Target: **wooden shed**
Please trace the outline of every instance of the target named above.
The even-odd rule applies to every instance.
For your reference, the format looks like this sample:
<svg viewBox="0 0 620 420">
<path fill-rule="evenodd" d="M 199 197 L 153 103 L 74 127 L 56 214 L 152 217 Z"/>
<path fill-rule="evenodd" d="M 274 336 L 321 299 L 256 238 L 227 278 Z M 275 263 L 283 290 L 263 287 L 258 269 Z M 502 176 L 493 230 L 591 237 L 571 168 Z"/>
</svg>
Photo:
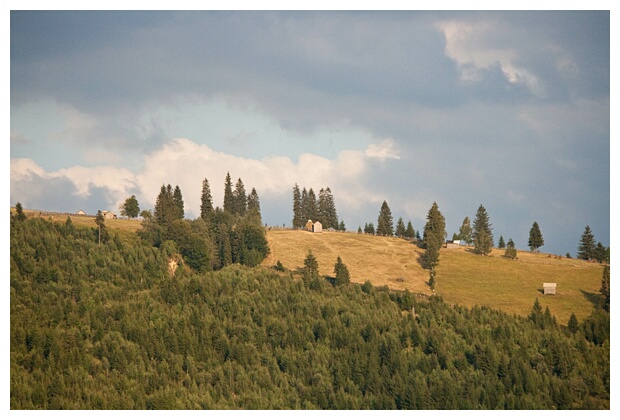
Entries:
<svg viewBox="0 0 620 420">
<path fill-rule="evenodd" d="M 313 230 L 311 230 L 315 233 L 321 233 L 322 231 L 322 224 L 318 221 L 313 224 Z"/>
<path fill-rule="evenodd" d="M 459 248 L 461 244 L 460 240 L 451 240 L 446 242 L 446 248 Z"/>
<path fill-rule="evenodd" d="M 544 296 L 545 295 L 555 295 L 556 293 L 556 288 L 557 284 L 555 283 L 543 283 Z"/>
<path fill-rule="evenodd" d="M 76 215 L 81 216 L 86 216 L 86 213 L 82 210 L 80 209 L 76 214 Z"/>
<path fill-rule="evenodd" d="M 308 221 L 305 226 L 305 230 L 312 232 L 313 230 L 313 224 L 312 220 L 308 220 Z"/>
<path fill-rule="evenodd" d="M 103 213 L 102 214 L 105 219 L 116 219 L 117 217 L 114 213 L 110 211 L 105 210 L 101 212 Z"/>
</svg>

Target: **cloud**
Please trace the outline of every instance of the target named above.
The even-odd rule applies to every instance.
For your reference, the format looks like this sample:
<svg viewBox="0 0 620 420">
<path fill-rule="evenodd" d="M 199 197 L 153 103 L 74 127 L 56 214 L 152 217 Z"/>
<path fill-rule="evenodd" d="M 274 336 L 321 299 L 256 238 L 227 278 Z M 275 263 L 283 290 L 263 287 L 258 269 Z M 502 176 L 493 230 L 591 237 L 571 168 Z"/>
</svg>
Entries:
<svg viewBox="0 0 620 420">
<path fill-rule="evenodd" d="M 242 179 L 247 189 L 256 188 L 260 197 L 287 201 L 295 183 L 303 187 L 318 189 L 329 186 L 345 206 L 359 207 L 366 202 L 379 200 L 379 191 L 371 191 L 363 184 L 373 163 L 382 163 L 389 159 L 399 159 L 390 140 L 370 145 L 364 150 L 342 150 L 334 160 L 310 153 L 301 154 L 296 162 L 287 157 L 274 155 L 259 159 L 244 158 L 216 151 L 206 145 L 201 145 L 187 139 L 180 138 L 171 141 L 145 157 L 142 169 L 136 173 L 113 166 L 97 166 L 93 167 L 75 166 L 48 173 L 31 159 L 11 158 L 11 201 L 20 201 L 26 206 L 33 202 L 38 206 L 57 209 L 64 199 L 60 194 L 67 194 L 75 199 L 86 200 L 97 194 L 106 201 L 106 208 L 115 209 L 130 195 L 134 194 L 139 198 L 142 208 L 152 207 L 162 184 L 179 185 L 183 193 L 186 212 L 194 217 L 199 214 L 201 188 L 204 177 L 209 180 L 215 205 L 223 202 L 223 186 L 226 173 L 230 173 L 234 181 L 238 178 Z M 59 189 L 58 194 L 49 194 L 39 197 L 43 185 L 51 189 Z M 72 206 L 62 211 L 73 211 Z M 90 205 L 88 211 L 97 211 Z M 54 201 L 46 204 L 53 197 Z"/>
</svg>

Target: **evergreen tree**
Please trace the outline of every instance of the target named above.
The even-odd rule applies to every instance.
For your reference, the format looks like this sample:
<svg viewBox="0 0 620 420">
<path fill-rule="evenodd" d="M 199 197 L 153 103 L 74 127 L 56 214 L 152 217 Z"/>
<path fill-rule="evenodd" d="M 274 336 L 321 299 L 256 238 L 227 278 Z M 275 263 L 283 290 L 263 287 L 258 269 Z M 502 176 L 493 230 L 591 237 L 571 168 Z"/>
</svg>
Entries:
<svg viewBox="0 0 620 420">
<path fill-rule="evenodd" d="M 397 222 L 395 234 L 397 237 L 402 238 L 406 236 L 406 230 L 404 222 L 401 216 L 398 220 Z"/>
<path fill-rule="evenodd" d="M 232 188 L 232 184 L 231 177 L 228 171 L 225 180 L 224 194 L 223 207 L 224 212 L 228 212 L 229 213 L 234 214 L 234 204 L 235 206 Z"/>
<path fill-rule="evenodd" d="M 240 216 L 244 216 L 247 210 L 247 198 L 245 188 L 242 180 L 239 177 L 234 189 L 233 193 L 233 209 L 232 213 Z"/>
<path fill-rule="evenodd" d="M 361 226 L 358 226 L 358 232 L 356 233 L 361 234 L 363 233 Z"/>
<path fill-rule="evenodd" d="M 15 205 L 16 211 L 16 217 L 18 221 L 22 221 L 26 220 L 26 216 L 25 215 L 23 212 L 23 210 L 22 206 L 20 202 L 17 202 L 16 207 Z"/>
<path fill-rule="evenodd" d="M 178 185 L 174 189 L 173 197 L 174 211 L 174 220 L 179 220 L 184 218 L 184 204 L 181 191 Z"/>
<path fill-rule="evenodd" d="M 408 221 L 407 227 L 405 231 L 405 235 L 404 235 L 407 239 L 411 239 L 415 238 L 415 231 L 412 225 L 411 221 Z"/>
<path fill-rule="evenodd" d="M 504 237 L 500 235 L 500 237 L 498 243 L 498 248 L 501 249 L 505 248 L 506 246 L 506 244 L 503 238 Z"/>
<path fill-rule="evenodd" d="M 166 186 L 162 184 L 159 195 L 156 200 L 154 211 L 154 218 L 156 223 L 161 226 L 169 226 L 175 218 L 177 212 L 174 204 L 172 189 L 170 183 Z"/>
<path fill-rule="evenodd" d="M 435 277 L 435 272 L 432 268 L 430 271 L 429 279 L 428 283 L 429 287 L 434 294 L 435 291 L 436 282 Z"/>
<path fill-rule="evenodd" d="M 212 196 L 209 183 L 207 178 L 205 178 L 202 183 L 201 202 L 201 207 L 200 205 L 201 213 L 200 215 L 203 220 L 208 220 L 214 211 Z"/>
<path fill-rule="evenodd" d="M 376 233 L 374 225 L 371 221 L 367 226 L 367 232 L 365 232 L 372 235 L 376 235 L 374 234 Z"/>
<path fill-rule="evenodd" d="M 437 203 L 435 201 L 427 213 L 427 221 L 424 228 L 423 241 L 425 252 L 423 257 L 425 267 L 432 270 L 437 264 L 439 260 L 439 251 L 443 244 L 446 235 L 445 228 L 445 219 L 439 210 Z"/>
<path fill-rule="evenodd" d="M 308 192 L 304 186 L 301 195 L 301 228 L 303 228 L 309 219 L 309 209 L 308 196 Z"/>
<path fill-rule="evenodd" d="M 394 234 L 393 218 L 392 217 L 391 211 L 385 199 L 381 206 L 380 213 L 378 219 L 376 234 L 382 236 L 393 236 Z"/>
<path fill-rule="evenodd" d="M 348 269 L 346 265 L 341 260 L 340 256 L 338 256 L 334 269 L 335 276 L 334 281 L 334 286 L 342 285 L 350 283 L 350 277 Z"/>
<path fill-rule="evenodd" d="M 105 243 L 108 241 L 108 237 L 109 237 L 105 223 L 105 218 L 102 213 L 99 209 L 95 219 L 95 222 L 98 227 L 98 244 Z"/>
<path fill-rule="evenodd" d="M 578 259 L 591 260 L 595 257 L 595 241 L 594 236 L 590 229 L 589 225 L 586 226 L 579 245 L 578 250 Z"/>
<path fill-rule="evenodd" d="M 605 264 L 602 278 L 600 291 L 604 298 L 603 308 L 606 312 L 610 312 L 610 269 L 608 265 Z"/>
<path fill-rule="evenodd" d="M 338 219 L 333 196 L 329 187 L 326 188 L 320 190 L 319 195 L 317 213 L 317 219 L 322 222 L 323 228 L 328 228 L 339 229 Z"/>
<path fill-rule="evenodd" d="M 302 208 L 301 195 L 299 187 L 296 182 L 293 189 L 293 218 L 292 223 L 293 229 L 299 229 L 303 228 L 304 224 L 307 221 L 303 219 Z"/>
<path fill-rule="evenodd" d="M 339 225 L 338 226 L 338 230 L 342 231 L 343 232 L 347 231 L 346 230 L 346 227 L 344 222 L 345 221 L 341 220 Z"/>
<path fill-rule="evenodd" d="M 307 209 L 306 211 L 308 219 L 314 222 L 318 221 L 318 212 L 317 201 L 316 196 L 312 188 L 309 188 L 307 195 Z"/>
<path fill-rule="evenodd" d="M 602 244 L 601 242 L 598 242 L 596 247 L 594 251 L 594 259 L 600 263 L 602 263 L 606 261 L 606 249 Z"/>
<path fill-rule="evenodd" d="M 304 261 L 304 278 L 310 279 L 318 277 L 319 273 L 319 266 L 318 262 L 316 258 L 313 254 L 311 250 L 309 250 Z"/>
<path fill-rule="evenodd" d="M 543 237 L 537 222 L 534 222 L 530 230 L 529 235 L 528 245 L 531 251 L 535 252 L 539 251 L 537 250 L 544 245 Z"/>
<path fill-rule="evenodd" d="M 567 325 L 569 331 L 573 334 L 574 334 L 578 331 L 579 325 L 576 315 L 572 312 Z"/>
<path fill-rule="evenodd" d="M 514 259 L 517 257 L 517 251 L 515 247 L 515 245 L 512 239 L 510 238 L 507 244 L 504 256 L 509 258 Z"/>
<path fill-rule="evenodd" d="M 493 245 L 493 238 L 491 225 L 489 222 L 489 217 L 484 207 L 480 205 L 475 218 L 474 223 L 472 237 L 474 241 L 474 253 L 479 254 L 486 255 L 491 252 Z"/>
<path fill-rule="evenodd" d="M 248 195 L 247 202 L 247 214 L 255 221 L 262 226 L 262 221 L 259 197 L 255 188 L 253 187 L 250 194 Z"/>
<path fill-rule="evenodd" d="M 124 203 L 120 207 L 120 214 L 129 218 L 135 218 L 139 215 L 140 211 L 139 205 L 135 195 L 130 196 L 132 197 L 126 199 Z"/>
<path fill-rule="evenodd" d="M 471 245 L 473 241 L 472 238 L 472 230 L 469 217 L 465 217 L 463 221 L 462 225 L 459 230 L 459 235 L 460 239 L 464 241 L 467 245 Z"/>
</svg>

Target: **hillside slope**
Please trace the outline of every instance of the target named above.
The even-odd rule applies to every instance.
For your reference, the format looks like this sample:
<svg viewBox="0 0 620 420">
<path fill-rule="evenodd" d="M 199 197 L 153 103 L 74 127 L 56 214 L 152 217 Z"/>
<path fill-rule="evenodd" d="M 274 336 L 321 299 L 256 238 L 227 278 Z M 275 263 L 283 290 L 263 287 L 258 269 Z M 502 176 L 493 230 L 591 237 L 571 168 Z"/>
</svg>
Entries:
<svg viewBox="0 0 620 420">
<path fill-rule="evenodd" d="M 583 319 L 590 314 L 598 301 L 603 266 L 579 260 L 555 257 L 548 254 L 519 251 L 517 260 L 502 258 L 503 250 L 494 249 L 488 258 L 473 254 L 471 248 L 464 247 L 459 249 L 441 249 L 437 277 L 436 293 L 451 303 L 460 304 L 470 307 L 484 305 L 518 315 L 526 315 L 530 313 L 534 300 L 538 297 L 543 307 L 548 306 L 560 323 L 566 324 L 573 311 L 579 319 Z M 423 250 L 405 240 L 399 239 L 349 233 L 326 232 L 315 234 L 303 231 L 284 231 L 272 230 L 266 233 L 272 252 L 262 265 L 272 266 L 279 260 L 287 268 L 293 270 L 302 266 L 304 259 L 309 249 L 318 258 L 321 275 L 333 275 L 333 268 L 338 254 L 348 266 L 353 282 L 362 283 L 369 279 L 376 286 L 387 285 L 391 288 L 426 294 L 431 293 L 427 285 L 428 272 L 421 267 L 420 260 Z M 558 284 L 557 296 L 544 296 L 542 292 L 543 282 L 554 282 Z"/>
</svg>

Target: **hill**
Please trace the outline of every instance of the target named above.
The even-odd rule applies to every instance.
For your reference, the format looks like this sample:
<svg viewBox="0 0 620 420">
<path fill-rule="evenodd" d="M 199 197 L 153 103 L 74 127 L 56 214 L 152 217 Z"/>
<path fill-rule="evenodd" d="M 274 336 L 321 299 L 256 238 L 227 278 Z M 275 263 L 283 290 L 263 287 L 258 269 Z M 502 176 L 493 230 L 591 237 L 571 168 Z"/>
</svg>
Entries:
<svg viewBox="0 0 620 420">
<path fill-rule="evenodd" d="M 463 247 L 458 249 L 441 249 L 437 277 L 436 294 L 441 296 L 448 302 L 467 306 L 484 305 L 510 313 L 524 316 L 530 313 L 534 301 L 538 297 L 543 307 L 548 306 L 560 323 L 566 324 L 573 311 L 579 319 L 584 319 L 590 314 L 598 302 L 603 266 L 580 260 L 563 258 L 548 254 L 519 251 L 517 260 L 502 258 L 503 250 L 494 249 L 488 258 L 473 254 L 471 248 Z M 309 249 L 317 257 L 321 275 L 333 275 L 333 268 L 338 254 L 349 268 L 352 282 L 363 283 L 369 279 L 374 286 L 388 285 L 391 289 L 410 291 L 427 295 L 431 293 L 427 285 L 428 272 L 421 267 L 420 260 L 423 250 L 416 245 L 401 239 L 351 233 L 325 232 L 316 235 L 305 231 L 271 230 L 266 234 L 272 251 L 262 265 L 271 266 L 279 260 L 286 268 L 293 270 L 301 267 Z M 542 295 L 542 285 L 545 281 L 558 283 L 557 296 Z"/>
</svg>

